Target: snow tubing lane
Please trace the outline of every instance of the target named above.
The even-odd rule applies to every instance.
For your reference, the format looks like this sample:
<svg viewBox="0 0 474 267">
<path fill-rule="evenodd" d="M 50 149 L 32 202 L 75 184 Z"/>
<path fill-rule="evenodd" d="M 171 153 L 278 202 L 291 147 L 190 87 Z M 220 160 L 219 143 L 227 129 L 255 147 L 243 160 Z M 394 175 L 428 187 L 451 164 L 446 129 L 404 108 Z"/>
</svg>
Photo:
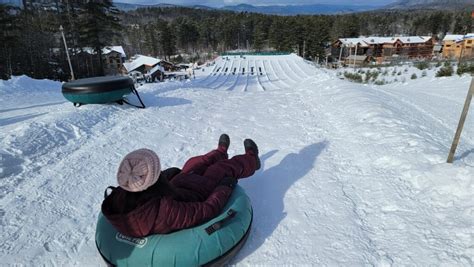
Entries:
<svg viewBox="0 0 474 267">
<path fill-rule="evenodd" d="M 196 227 L 182 230 L 168 234 L 157 234 L 142 238 L 135 238 L 126 236 L 118 232 L 114 228 L 100 212 L 96 230 L 96 245 L 101 255 L 109 266 L 222 266 L 235 256 L 247 240 L 250 230 L 253 217 L 253 213 L 250 201 L 244 190 L 237 185 L 222 213 L 208 222 Z M 229 209 L 235 211 L 235 216 L 223 224 L 221 228 L 211 234 L 206 233 L 206 228 L 227 217 Z"/>
<path fill-rule="evenodd" d="M 95 77 L 91 78 L 80 79 L 63 84 L 62 89 L 62 93 L 65 98 L 71 102 L 76 104 L 100 104 L 112 102 L 116 102 L 122 100 L 125 95 L 132 93 L 133 87 L 134 85 L 133 80 L 127 77 Z"/>
</svg>

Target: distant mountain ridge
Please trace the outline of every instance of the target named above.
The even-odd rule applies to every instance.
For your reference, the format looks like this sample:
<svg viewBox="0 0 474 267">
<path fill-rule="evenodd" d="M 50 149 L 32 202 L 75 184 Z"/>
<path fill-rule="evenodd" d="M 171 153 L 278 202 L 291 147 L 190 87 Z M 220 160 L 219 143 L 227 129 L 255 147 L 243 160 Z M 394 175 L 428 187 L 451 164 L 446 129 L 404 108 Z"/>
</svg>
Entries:
<svg viewBox="0 0 474 267">
<path fill-rule="evenodd" d="M 203 5 L 199 5 L 183 6 L 183 7 L 212 10 L 225 10 L 237 12 L 247 12 L 280 15 L 295 15 L 302 14 L 306 15 L 319 14 L 325 14 L 346 13 L 373 10 L 381 7 L 382 6 L 359 5 L 326 5 L 322 4 L 306 5 L 281 5 L 261 6 L 257 6 L 246 4 L 240 4 L 238 5 L 226 6 L 219 8 L 215 8 Z M 177 7 L 181 5 L 167 4 L 153 4 L 149 5 L 114 2 L 115 6 L 124 11 L 135 10 L 139 8 L 154 7 Z"/>
<path fill-rule="evenodd" d="M 321 14 L 347 13 L 364 11 L 377 9 L 382 6 L 360 5 L 335 5 L 323 4 L 301 5 L 279 5 L 259 6 L 255 6 L 247 4 L 241 4 L 239 5 L 229 6 L 225 6 L 220 9 L 235 11 L 240 12 L 248 12 L 268 14 L 285 15 L 296 15 L 300 14 L 304 15 Z"/>
<path fill-rule="evenodd" d="M 392 4 L 386 6 L 387 9 L 421 9 L 425 8 L 430 9 L 457 9 L 470 8 L 468 7 L 474 8 L 474 0 L 400 0 Z"/>
<path fill-rule="evenodd" d="M 0 0 L 0 4 L 3 4 L 12 6 L 21 7 L 22 5 L 22 4 L 21 0 Z"/>
<path fill-rule="evenodd" d="M 474 9 L 474 0 L 400 0 L 394 3 L 386 5 L 356 5 L 319 4 L 303 5 L 277 5 L 259 6 L 247 4 L 232 5 L 216 8 L 203 5 L 180 5 L 163 3 L 155 4 L 135 4 L 118 2 L 114 1 L 114 5 L 119 9 L 123 11 L 129 11 L 141 8 L 153 8 L 184 7 L 209 10 L 224 10 L 238 12 L 247 12 L 276 15 L 301 15 L 332 14 L 350 13 L 376 10 L 417 9 L 437 9 L 441 10 L 446 9 Z M 21 7 L 22 5 L 22 0 L 0 0 L 0 4 L 4 4 Z M 45 4 L 48 1 L 53 2 L 56 0 L 43 0 Z"/>
<path fill-rule="evenodd" d="M 115 2 L 114 0 L 114 5 L 119 9 L 123 11 L 128 11 L 135 10 L 140 8 L 157 7 L 155 8 L 163 7 L 161 8 L 172 7 L 176 7 L 179 5 L 169 4 L 152 4 L 148 5 L 144 4 L 133 4 L 129 3 Z"/>
</svg>

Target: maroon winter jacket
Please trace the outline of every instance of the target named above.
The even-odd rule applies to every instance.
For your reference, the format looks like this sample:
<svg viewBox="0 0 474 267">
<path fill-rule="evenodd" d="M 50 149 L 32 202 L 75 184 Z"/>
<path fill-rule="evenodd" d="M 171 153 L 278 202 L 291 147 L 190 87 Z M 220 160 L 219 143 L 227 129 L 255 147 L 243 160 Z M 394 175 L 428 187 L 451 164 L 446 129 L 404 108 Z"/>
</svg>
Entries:
<svg viewBox="0 0 474 267">
<path fill-rule="evenodd" d="M 177 168 L 170 168 L 162 172 L 157 183 L 143 192 L 137 193 L 128 192 L 119 187 L 115 188 L 110 195 L 106 197 L 102 204 L 102 212 L 108 220 L 120 233 L 134 237 L 143 237 L 152 234 L 164 234 L 198 225 L 207 221 L 217 216 L 225 205 L 233 190 L 229 186 L 216 185 L 216 181 L 202 176 L 191 173 L 183 173 Z M 174 194 L 167 190 L 163 190 L 163 179 L 165 179 L 177 189 Z"/>
</svg>

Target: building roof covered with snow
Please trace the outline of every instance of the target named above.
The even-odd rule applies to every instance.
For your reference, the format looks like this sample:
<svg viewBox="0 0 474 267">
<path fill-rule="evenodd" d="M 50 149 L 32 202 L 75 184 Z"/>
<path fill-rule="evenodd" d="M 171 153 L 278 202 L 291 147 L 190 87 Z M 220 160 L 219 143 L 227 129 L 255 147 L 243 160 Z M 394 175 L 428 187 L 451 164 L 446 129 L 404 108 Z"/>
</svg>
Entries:
<svg viewBox="0 0 474 267">
<path fill-rule="evenodd" d="M 349 47 L 355 47 L 356 45 L 360 47 L 366 47 L 370 45 L 393 44 L 398 41 L 402 42 L 402 43 L 406 44 L 425 43 L 433 38 L 429 36 L 409 36 L 391 37 L 387 37 L 367 36 L 369 37 L 349 38 L 341 38 L 338 40 L 342 46 Z"/>
<path fill-rule="evenodd" d="M 353 47 L 357 45 L 360 46 L 368 46 L 364 39 L 366 38 L 342 38 L 338 40 L 342 43 L 341 44 L 347 47 Z"/>
<path fill-rule="evenodd" d="M 461 42 L 462 40 L 469 39 L 474 39 L 474 33 L 469 33 L 465 35 L 447 34 L 443 39 L 443 41 L 450 41 Z"/>
<path fill-rule="evenodd" d="M 110 54 L 108 53 L 115 52 L 120 53 L 122 57 L 126 57 L 126 54 L 122 46 L 107 46 L 102 49 L 102 54 L 105 55 Z M 95 48 L 89 47 L 82 47 L 81 50 L 90 54 L 95 54 Z"/>
<path fill-rule="evenodd" d="M 114 51 L 120 53 L 122 57 L 126 57 L 126 54 L 122 46 L 108 46 L 104 48 L 103 47 L 102 52 L 103 54 L 107 54 Z"/>
<path fill-rule="evenodd" d="M 149 75 L 156 73 L 158 71 L 162 72 L 163 74 L 165 71 L 164 67 L 158 64 L 156 64 L 153 68 L 148 71 L 147 74 L 151 74 Z"/>
<path fill-rule="evenodd" d="M 146 66 L 153 67 L 161 61 L 160 59 L 152 57 L 141 55 L 136 55 L 131 58 L 129 62 L 127 62 L 123 63 L 123 65 L 127 71 L 128 72 L 130 72 L 144 65 Z"/>
<path fill-rule="evenodd" d="M 451 34 L 447 34 L 443 39 L 443 41 L 455 41 L 457 42 L 462 40 L 464 36 L 465 35 L 457 35 Z"/>
<path fill-rule="evenodd" d="M 404 37 L 395 37 L 403 43 L 408 44 L 420 43 L 424 43 L 430 40 L 433 37 L 427 36 L 408 36 Z"/>
<path fill-rule="evenodd" d="M 381 44 L 390 43 L 394 43 L 398 40 L 397 39 L 396 37 L 383 37 L 372 36 L 364 38 L 364 42 L 365 42 L 368 44 Z"/>
</svg>

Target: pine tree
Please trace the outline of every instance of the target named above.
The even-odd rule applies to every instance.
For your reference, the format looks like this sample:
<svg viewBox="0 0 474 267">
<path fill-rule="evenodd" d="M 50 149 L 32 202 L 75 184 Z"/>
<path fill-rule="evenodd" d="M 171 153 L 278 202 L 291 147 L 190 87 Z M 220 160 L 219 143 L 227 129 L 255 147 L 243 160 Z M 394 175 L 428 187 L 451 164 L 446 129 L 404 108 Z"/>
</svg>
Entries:
<svg viewBox="0 0 474 267">
<path fill-rule="evenodd" d="M 159 47 L 159 33 L 157 29 L 156 23 L 149 23 L 144 26 L 143 36 L 144 34 L 144 45 L 146 49 L 146 54 L 151 54 L 152 56 L 156 56 L 160 54 Z"/>
<path fill-rule="evenodd" d="M 201 47 L 208 50 L 216 50 L 218 41 L 216 35 L 216 31 L 213 26 L 215 25 L 213 18 L 208 17 L 210 18 L 206 18 L 200 23 L 198 23 L 200 40 Z"/>
<path fill-rule="evenodd" d="M 7 79 L 11 77 L 13 71 L 12 50 L 15 44 L 18 40 L 17 31 L 19 29 L 15 29 L 14 17 L 11 13 L 11 7 L 0 4 L 0 62 L 2 62 L 0 65 L 0 79 Z"/>
<path fill-rule="evenodd" d="M 266 37 L 266 33 L 265 33 L 263 24 L 260 22 L 258 22 L 255 27 L 254 29 L 253 38 L 253 49 L 255 49 L 257 51 L 261 51 L 263 48 L 265 44 Z"/>
<path fill-rule="evenodd" d="M 160 42 L 162 47 L 163 53 L 168 60 L 170 60 L 170 58 L 175 52 L 176 38 L 173 33 L 171 28 L 168 24 L 168 23 L 164 21 L 161 25 L 160 34 Z"/>
<path fill-rule="evenodd" d="M 288 19 L 283 17 L 279 17 L 275 16 L 269 30 L 269 41 L 272 47 L 279 51 L 291 51 L 292 49 L 291 33 L 292 31 L 291 27 L 288 24 Z"/>
<path fill-rule="evenodd" d="M 330 30 L 331 24 L 327 21 L 325 17 L 319 16 L 317 17 L 311 17 L 306 24 L 305 34 L 306 42 L 306 51 L 305 56 L 313 58 L 317 57 L 322 58 L 325 56 L 325 49 L 328 43 L 331 41 L 330 36 Z"/>
<path fill-rule="evenodd" d="M 176 40 L 179 47 L 183 48 L 189 52 L 194 52 L 199 39 L 199 32 L 197 26 L 191 21 L 187 19 L 183 18 L 178 18 L 175 23 L 174 27 L 176 34 Z"/>
<path fill-rule="evenodd" d="M 469 33 L 473 31 L 473 20 L 471 16 L 470 12 L 464 12 L 462 13 L 457 15 L 454 19 L 455 20 L 453 32 L 459 34 L 464 34 Z"/>
<path fill-rule="evenodd" d="M 80 15 L 79 29 L 80 33 L 80 43 L 82 47 L 92 47 L 97 56 L 97 60 L 99 64 L 99 69 L 95 72 L 99 75 L 104 75 L 102 55 L 102 48 L 108 45 L 111 45 L 111 43 L 119 32 L 121 28 L 118 17 L 119 12 L 113 5 L 111 0 L 104 0 L 100 1 L 89 1 L 82 7 L 84 8 Z"/>
</svg>

